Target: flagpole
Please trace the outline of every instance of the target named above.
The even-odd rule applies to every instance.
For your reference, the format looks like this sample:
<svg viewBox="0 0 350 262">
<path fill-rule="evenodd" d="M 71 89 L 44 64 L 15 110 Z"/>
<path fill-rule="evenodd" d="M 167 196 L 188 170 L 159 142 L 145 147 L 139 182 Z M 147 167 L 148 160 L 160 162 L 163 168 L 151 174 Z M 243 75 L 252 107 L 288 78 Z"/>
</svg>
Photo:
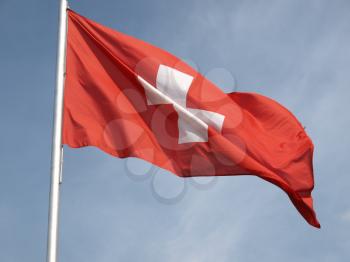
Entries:
<svg viewBox="0 0 350 262">
<path fill-rule="evenodd" d="M 47 245 L 47 262 L 57 262 L 58 244 L 58 231 L 59 209 L 59 199 L 63 156 L 62 137 L 62 124 L 64 88 L 65 70 L 66 45 L 67 35 L 67 11 L 68 5 L 66 0 L 60 0 L 59 23 L 57 57 L 56 80 L 55 97 L 54 118 L 52 142 L 51 165 L 51 180 L 50 191 L 49 214 L 48 234 Z"/>
</svg>

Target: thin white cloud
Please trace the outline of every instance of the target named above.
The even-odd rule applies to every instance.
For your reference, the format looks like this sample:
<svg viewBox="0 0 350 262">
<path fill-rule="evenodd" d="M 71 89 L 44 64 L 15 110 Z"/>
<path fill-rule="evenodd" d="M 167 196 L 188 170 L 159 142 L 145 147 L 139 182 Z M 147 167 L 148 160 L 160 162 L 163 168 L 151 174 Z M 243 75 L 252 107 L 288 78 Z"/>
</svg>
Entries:
<svg viewBox="0 0 350 262">
<path fill-rule="evenodd" d="M 350 222 L 350 210 L 349 210 L 345 212 L 340 215 L 340 219 L 347 222 Z"/>
</svg>

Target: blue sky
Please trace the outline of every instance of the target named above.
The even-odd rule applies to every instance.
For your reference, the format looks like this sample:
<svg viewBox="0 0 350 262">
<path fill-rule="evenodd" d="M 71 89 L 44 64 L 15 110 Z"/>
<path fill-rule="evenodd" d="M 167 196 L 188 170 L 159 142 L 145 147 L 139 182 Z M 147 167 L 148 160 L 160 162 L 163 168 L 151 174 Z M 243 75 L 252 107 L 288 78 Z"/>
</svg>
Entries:
<svg viewBox="0 0 350 262">
<path fill-rule="evenodd" d="M 348 261 L 350 257 L 350 207 L 348 190 L 350 183 L 348 161 L 350 117 L 350 76 L 349 72 L 350 56 L 350 2 L 346 0 L 297 0 L 215 1 L 201 0 L 179 1 L 141 0 L 117 1 L 84 1 L 70 0 L 71 9 L 103 24 L 155 44 L 196 65 L 200 71 L 226 91 L 253 91 L 272 97 L 287 107 L 301 120 L 315 144 L 314 164 L 316 185 L 314 192 L 315 208 L 323 229 L 318 230 L 308 225 L 297 212 L 285 194 L 276 187 L 255 177 L 225 177 L 213 182 L 198 179 L 184 183 L 182 179 L 155 168 L 138 180 L 131 175 L 149 170 L 150 166 L 141 161 L 116 159 L 93 148 L 77 149 L 65 149 L 64 168 L 64 180 L 61 197 L 60 258 L 64 262 L 83 261 L 147 261 L 158 262 L 189 261 L 193 262 L 232 261 Z M 58 1 L 33 0 L 29 1 L 0 0 L 0 120 L 1 147 L 0 152 L 0 261 L 29 262 L 45 261 L 53 100 L 54 89 L 58 10 Z M 171 205 L 162 203 L 161 198 L 176 196 L 183 188 L 187 189 L 182 199 Z M 209 183 L 201 189 L 195 183 Z"/>
</svg>

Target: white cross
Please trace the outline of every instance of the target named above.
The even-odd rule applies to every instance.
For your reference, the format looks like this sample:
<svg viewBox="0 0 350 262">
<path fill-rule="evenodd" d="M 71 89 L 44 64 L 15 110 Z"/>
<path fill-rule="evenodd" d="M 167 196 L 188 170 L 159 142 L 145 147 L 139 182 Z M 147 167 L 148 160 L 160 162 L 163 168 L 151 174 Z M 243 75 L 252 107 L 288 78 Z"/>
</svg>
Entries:
<svg viewBox="0 0 350 262">
<path fill-rule="evenodd" d="M 211 126 L 219 132 L 221 132 L 225 116 L 218 113 L 199 109 L 187 108 L 186 105 L 186 97 L 194 77 L 167 66 L 161 64 L 158 70 L 156 82 L 157 89 L 140 76 L 138 76 L 139 83 L 141 83 L 145 90 L 148 105 L 171 104 L 173 105 L 178 114 L 179 144 L 193 142 L 208 142 L 208 126 Z"/>
</svg>

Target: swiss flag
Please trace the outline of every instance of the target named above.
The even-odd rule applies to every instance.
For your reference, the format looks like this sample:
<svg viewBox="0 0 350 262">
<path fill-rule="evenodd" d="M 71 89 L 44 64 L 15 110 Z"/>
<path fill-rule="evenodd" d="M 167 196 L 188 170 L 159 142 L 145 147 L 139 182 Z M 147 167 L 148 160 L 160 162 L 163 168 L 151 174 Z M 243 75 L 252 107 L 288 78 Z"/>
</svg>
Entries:
<svg viewBox="0 0 350 262">
<path fill-rule="evenodd" d="M 226 94 L 185 63 L 169 53 L 147 43 L 98 24 L 70 10 L 68 10 L 68 33 L 64 109 L 63 143 L 71 147 L 95 146 L 112 155 L 123 158 L 132 156 L 144 159 L 181 177 L 208 176 L 255 175 L 278 186 L 286 192 L 302 216 L 313 226 L 320 227 L 313 209 L 311 193 L 314 185 L 312 164 L 313 144 L 296 118 L 286 109 L 276 102 L 266 97 L 251 93 L 237 93 Z"/>
</svg>

